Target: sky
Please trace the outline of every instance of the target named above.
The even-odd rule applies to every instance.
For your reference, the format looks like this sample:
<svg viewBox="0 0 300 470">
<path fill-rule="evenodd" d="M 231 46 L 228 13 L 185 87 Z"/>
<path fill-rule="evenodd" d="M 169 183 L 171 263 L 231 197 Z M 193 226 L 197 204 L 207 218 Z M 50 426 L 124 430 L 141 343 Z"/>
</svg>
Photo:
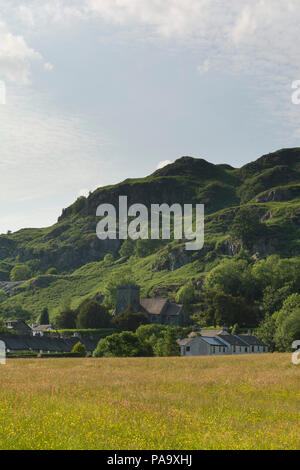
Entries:
<svg viewBox="0 0 300 470">
<path fill-rule="evenodd" d="M 158 0 L 0 0 L 0 234 L 26 227 L 43 227 L 55 223 L 63 208 L 73 203 L 76 198 L 102 186 L 119 182 L 127 178 L 145 176 L 181 156 L 187 155 L 205 159 L 214 163 L 227 163 L 237 167 L 280 148 L 300 146 L 300 106 L 292 103 L 292 83 L 300 78 L 300 59 L 298 37 L 300 18 L 300 0 Z"/>
</svg>

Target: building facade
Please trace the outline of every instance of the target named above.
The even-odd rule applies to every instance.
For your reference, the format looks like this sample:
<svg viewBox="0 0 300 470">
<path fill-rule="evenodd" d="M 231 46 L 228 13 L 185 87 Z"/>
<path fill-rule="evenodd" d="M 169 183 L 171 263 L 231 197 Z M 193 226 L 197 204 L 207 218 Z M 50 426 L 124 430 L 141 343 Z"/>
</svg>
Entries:
<svg viewBox="0 0 300 470">
<path fill-rule="evenodd" d="M 180 345 L 181 356 L 221 355 L 232 354 L 251 354 L 264 353 L 268 352 L 268 347 L 263 343 L 254 335 L 250 334 L 244 335 L 232 335 L 225 329 L 220 330 L 201 330 L 198 334 L 194 333 L 190 334 L 189 337 L 178 341 L 179 347 Z"/>
<path fill-rule="evenodd" d="M 149 298 L 140 298 L 140 288 L 137 286 L 117 286 L 116 301 L 116 306 L 113 315 L 115 316 L 131 307 L 133 310 L 146 313 L 147 316 L 150 323 L 179 326 L 184 326 L 186 323 L 186 316 L 183 305 L 171 302 L 167 299 L 161 297 Z"/>
</svg>

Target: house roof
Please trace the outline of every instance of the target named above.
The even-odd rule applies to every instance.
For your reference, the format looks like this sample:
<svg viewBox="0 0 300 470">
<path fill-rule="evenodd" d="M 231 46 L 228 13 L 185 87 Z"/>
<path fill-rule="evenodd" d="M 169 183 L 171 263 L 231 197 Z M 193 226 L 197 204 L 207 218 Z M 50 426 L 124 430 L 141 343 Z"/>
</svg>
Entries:
<svg viewBox="0 0 300 470">
<path fill-rule="evenodd" d="M 210 337 L 196 336 L 192 336 L 194 337 L 190 337 L 179 340 L 176 342 L 181 346 L 185 346 L 190 343 L 198 339 L 198 340 L 203 341 L 210 345 L 217 346 L 219 346 L 228 347 L 223 343 L 216 337 Z"/>
<path fill-rule="evenodd" d="M 180 313 L 183 307 L 184 306 L 180 304 L 170 303 L 169 303 L 165 312 L 165 315 L 168 316 L 178 316 Z"/>
<path fill-rule="evenodd" d="M 200 332 L 201 336 L 210 337 L 215 337 L 217 335 L 221 334 L 223 330 L 219 329 L 201 329 Z"/>
<path fill-rule="evenodd" d="M 23 325 L 21 326 L 26 326 L 30 331 L 31 329 L 31 327 L 22 319 L 18 319 L 14 320 L 10 320 L 6 321 L 6 325 L 11 323 L 12 327 L 16 327 L 21 324 Z"/>
<path fill-rule="evenodd" d="M 216 337 L 205 337 L 201 336 L 200 338 L 206 342 L 211 345 L 218 346 L 228 347 L 225 344 Z"/>
<path fill-rule="evenodd" d="M 219 339 L 220 338 L 229 344 L 233 346 L 244 346 L 246 345 L 244 341 L 242 341 L 239 337 L 234 335 L 229 334 L 227 335 L 218 335 Z"/>
<path fill-rule="evenodd" d="M 237 336 L 248 345 L 250 345 L 265 346 L 265 345 L 260 339 L 253 335 L 246 335 L 242 334 Z"/>
<path fill-rule="evenodd" d="M 50 329 L 56 329 L 50 324 L 48 325 L 40 325 L 32 328 L 33 331 L 46 331 Z"/>
<path fill-rule="evenodd" d="M 75 344 L 79 341 L 85 345 L 88 351 L 93 351 L 97 346 L 99 339 L 81 338 L 80 341 L 77 337 L 61 338 L 51 338 L 47 336 L 19 336 L 10 334 L 8 335 L 0 335 L 0 340 L 4 341 L 7 349 L 11 350 L 20 351 L 26 350 L 41 351 L 39 350 L 54 352 L 70 352 L 73 348 Z"/>
<path fill-rule="evenodd" d="M 139 301 L 142 307 L 148 314 L 155 315 L 159 315 L 163 313 L 168 316 L 178 316 L 183 308 L 183 305 L 169 302 L 168 299 L 160 298 L 144 298 Z"/>
<path fill-rule="evenodd" d="M 140 300 L 140 302 L 141 306 L 149 313 L 155 315 L 160 315 L 162 312 L 168 301 L 167 299 L 157 298 L 144 298 Z"/>
<path fill-rule="evenodd" d="M 185 339 L 177 340 L 177 343 L 182 346 L 184 346 L 195 339 L 196 338 L 183 338 Z"/>
</svg>

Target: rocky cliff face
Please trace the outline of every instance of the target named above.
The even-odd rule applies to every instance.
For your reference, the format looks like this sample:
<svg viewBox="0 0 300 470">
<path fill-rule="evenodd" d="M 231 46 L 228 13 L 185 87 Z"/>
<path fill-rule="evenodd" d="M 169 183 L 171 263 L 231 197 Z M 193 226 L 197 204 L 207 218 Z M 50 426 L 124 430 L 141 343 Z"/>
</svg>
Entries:
<svg viewBox="0 0 300 470">
<path fill-rule="evenodd" d="M 10 269 L 16 264 L 23 263 L 30 265 L 34 274 L 45 273 L 50 267 L 54 267 L 60 272 L 69 272 L 89 262 L 102 260 L 107 253 L 113 254 L 114 258 L 118 258 L 122 240 L 110 240 L 100 241 L 96 236 L 96 209 L 100 204 L 110 203 L 118 208 L 119 196 L 128 196 L 128 206 L 134 203 L 141 203 L 150 209 L 151 204 L 172 203 L 187 204 L 205 203 L 207 240 L 214 236 L 227 236 L 226 240 L 211 247 L 206 244 L 201 254 L 203 260 L 207 253 L 214 251 L 215 256 L 223 255 L 232 256 L 239 252 L 240 246 L 229 238 L 230 227 L 239 207 L 243 202 L 257 206 L 263 223 L 272 224 L 272 230 L 265 240 L 258 240 L 251 252 L 264 256 L 278 250 L 276 238 L 282 240 L 287 235 L 296 241 L 291 249 L 293 253 L 297 253 L 298 229 L 300 225 L 300 149 L 286 149 L 264 156 L 240 169 L 235 169 L 228 165 L 215 165 L 204 160 L 190 157 L 184 157 L 144 178 L 128 180 L 116 185 L 98 189 L 85 198 L 81 198 L 64 210 L 54 226 L 43 229 L 25 229 L 13 234 L 0 236 L 0 280 L 8 281 Z M 173 271 L 186 264 L 193 262 L 196 255 L 186 251 L 180 246 L 163 251 L 161 257 L 153 263 L 153 271 L 166 269 Z M 289 209 L 280 213 L 279 209 L 271 207 L 272 203 L 281 204 L 289 203 Z"/>
</svg>

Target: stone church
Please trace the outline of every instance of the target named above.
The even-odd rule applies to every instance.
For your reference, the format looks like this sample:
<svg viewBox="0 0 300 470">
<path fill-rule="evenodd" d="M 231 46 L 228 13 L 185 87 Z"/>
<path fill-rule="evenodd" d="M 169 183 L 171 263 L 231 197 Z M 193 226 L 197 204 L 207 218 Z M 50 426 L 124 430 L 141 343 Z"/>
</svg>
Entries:
<svg viewBox="0 0 300 470">
<path fill-rule="evenodd" d="M 114 316 L 126 310 L 130 307 L 137 312 L 143 312 L 147 314 L 150 323 L 179 326 L 184 326 L 186 323 L 186 317 L 183 305 L 170 302 L 169 299 L 159 297 L 151 298 L 140 298 L 140 286 L 117 286 L 116 303 L 116 307 L 113 314 Z"/>
</svg>

